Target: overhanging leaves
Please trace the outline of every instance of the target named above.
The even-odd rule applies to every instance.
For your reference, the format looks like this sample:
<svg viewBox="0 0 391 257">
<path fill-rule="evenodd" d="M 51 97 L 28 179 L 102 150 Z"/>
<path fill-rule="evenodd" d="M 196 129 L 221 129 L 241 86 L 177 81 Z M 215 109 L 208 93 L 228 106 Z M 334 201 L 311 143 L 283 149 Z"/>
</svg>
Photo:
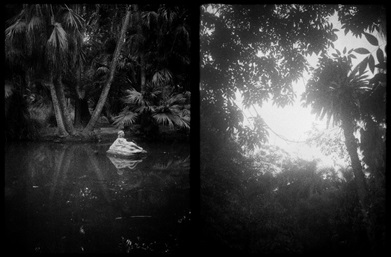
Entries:
<svg viewBox="0 0 391 257">
<path fill-rule="evenodd" d="M 361 54 L 369 54 L 370 53 L 369 50 L 368 50 L 365 48 L 357 48 L 353 50 L 356 51 L 354 52 Z"/>
<path fill-rule="evenodd" d="M 382 50 L 380 49 L 382 48 L 378 48 L 376 54 L 377 58 L 379 63 L 383 63 L 384 61 L 384 54 Z"/>
<path fill-rule="evenodd" d="M 377 38 L 372 35 L 368 33 L 365 32 L 363 33 L 366 38 L 368 41 L 370 43 L 375 46 L 378 46 L 378 42 Z"/>
<path fill-rule="evenodd" d="M 368 61 L 368 65 L 372 73 L 374 73 L 375 64 L 374 59 L 372 55 L 369 55 Z"/>
</svg>

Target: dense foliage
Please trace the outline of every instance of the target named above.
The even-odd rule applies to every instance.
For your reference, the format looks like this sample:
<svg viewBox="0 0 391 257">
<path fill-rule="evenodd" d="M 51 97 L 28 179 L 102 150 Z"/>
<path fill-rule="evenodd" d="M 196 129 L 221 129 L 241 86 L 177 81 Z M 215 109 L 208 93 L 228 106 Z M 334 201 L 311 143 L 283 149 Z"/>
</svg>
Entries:
<svg viewBox="0 0 391 257">
<path fill-rule="evenodd" d="M 385 246 L 385 196 L 384 173 L 385 117 L 386 53 L 372 32 L 379 31 L 385 35 L 385 10 L 383 6 L 307 5 L 204 5 L 201 10 L 201 80 L 200 84 L 201 102 L 201 210 L 203 246 L 211 248 L 217 252 L 260 253 L 369 253 L 380 252 Z M 341 125 L 342 141 L 331 142 L 324 134 L 324 151 L 339 148 L 341 155 L 346 154 L 351 166 L 337 169 L 321 167 L 316 161 L 295 160 L 284 154 L 276 154 L 274 149 L 267 147 L 267 128 L 259 115 L 251 128 L 243 126 L 243 114 L 234 102 L 236 93 L 242 95 L 244 108 L 254 105 L 262 106 L 263 101 L 270 100 L 278 106 L 289 105 L 295 97 L 291 84 L 307 71 L 312 77 L 308 84 L 303 99 L 321 119 L 325 117 L 336 126 Z M 328 54 L 329 49 L 333 49 L 337 30 L 327 19 L 336 12 L 345 31 L 364 38 L 371 44 L 379 47 L 375 54 L 363 48 L 354 49 Z M 318 67 L 313 71 L 305 58 L 313 53 L 319 57 Z M 354 68 L 351 61 L 358 54 L 368 56 Z M 255 145 L 261 149 L 262 154 L 247 154 Z M 370 143 L 367 141 L 372 135 L 375 140 Z M 369 150 L 376 151 L 372 156 Z M 374 75 L 366 76 L 370 72 Z"/>
<path fill-rule="evenodd" d="M 129 104 L 121 102 L 127 91 L 135 89 L 143 94 L 149 84 L 180 95 L 186 95 L 190 89 L 190 14 L 187 7 L 158 4 L 133 5 L 101 4 L 47 4 L 23 5 L 11 4 L 6 6 L 5 52 L 6 68 L 6 78 L 9 82 L 8 90 L 19 91 L 27 103 L 25 112 L 33 112 L 33 118 L 37 118 L 42 128 L 50 124 L 58 127 L 59 135 L 75 135 L 84 128 L 83 134 L 90 133 L 101 114 L 112 124 L 115 118 Z M 173 115 L 164 116 L 165 112 L 160 112 L 158 122 L 165 127 L 173 123 L 187 129 L 189 128 L 190 113 L 186 113 L 186 122 L 179 124 Z M 161 109 L 165 108 L 164 95 L 156 95 L 155 104 Z"/>
</svg>

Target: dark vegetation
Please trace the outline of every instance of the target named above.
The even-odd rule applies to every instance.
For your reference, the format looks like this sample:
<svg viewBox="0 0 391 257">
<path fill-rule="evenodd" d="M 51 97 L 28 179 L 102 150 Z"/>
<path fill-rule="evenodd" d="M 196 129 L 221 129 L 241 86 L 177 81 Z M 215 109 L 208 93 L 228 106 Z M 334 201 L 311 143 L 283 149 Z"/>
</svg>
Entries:
<svg viewBox="0 0 391 257">
<path fill-rule="evenodd" d="M 212 5 L 204 5 L 201 10 L 201 132 L 201 158 L 200 162 L 201 182 L 201 243 L 204 250 L 219 253 L 295 253 L 326 254 L 378 254 L 386 248 L 385 183 L 385 147 L 386 53 L 372 32 L 379 32 L 380 37 L 386 38 L 384 6 L 286 5 Z M 244 106 L 260 105 L 267 100 L 271 100 L 278 106 L 288 106 L 295 97 L 291 84 L 298 80 L 305 71 L 311 76 L 302 98 L 303 104 L 310 106 L 320 119 L 326 118 L 331 125 L 340 127 L 343 133 L 343 142 L 323 135 L 317 142 L 326 154 L 342 147 L 351 165 L 339 169 L 318 167 L 316 160 L 311 162 L 287 157 L 280 150 L 268 147 L 266 125 L 260 116 L 254 119 L 252 129 L 243 125 L 243 113 L 234 102 L 236 91 L 242 95 Z M 337 50 L 328 53 L 337 37 L 335 28 L 326 19 L 336 12 L 345 34 L 351 32 L 357 37 L 362 37 L 378 48 L 374 53 L 364 48 Z M 319 62 L 315 69 L 311 69 L 304 56 L 318 54 Z M 366 56 L 358 65 L 353 66 L 351 61 L 359 55 Z M 262 154 L 250 151 L 259 147 Z"/>
<path fill-rule="evenodd" d="M 130 127 L 139 134 L 148 138 L 158 139 L 162 134 L 178 135 L 187 135 L 190 127 L 190 84 L 189 80 L 190 60 L 190 14 L 187 7 L 181 6 L 162 5 L 72 4 L 7 4 L 6 8 L 5 27 L 5 113 L 6 123 L 5 140 L 39 139 L 42 134 L 55 134 L 60 137 L 81 140 L 95 138 L 94 129 L 104 126 L 113 126 L 130 131 Z"/>
</svg>

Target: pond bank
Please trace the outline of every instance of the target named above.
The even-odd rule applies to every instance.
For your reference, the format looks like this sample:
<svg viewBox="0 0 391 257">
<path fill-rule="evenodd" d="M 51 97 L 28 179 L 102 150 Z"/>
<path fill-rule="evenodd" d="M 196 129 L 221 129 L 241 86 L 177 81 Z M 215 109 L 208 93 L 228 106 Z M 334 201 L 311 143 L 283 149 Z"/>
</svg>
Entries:
<svg viewBox="0 0 391 257">
<path fill-rule="evenodd" d="M 33 141 L 49 141 L 61 143 L 62 142 L 98 142 L 102 143 L 113 142 L 117 137 L 120 130 L 119 128 L 116 128 L 109 125 L 105 125 L 103 126 L 98 126 L 95 128 L 88 135 L 82 133 L 82 129 L 76 129 L 76 135 L 70 136 L 62 137 L 58 135 L 56 127 L 51 127 L 42 129 L 39 133 L 40 137 Z M 153 137 L 149 137 L 141 134 L 133 130 L 125 130 L 125 138 L 134 140 L 147 141 L 174 142 L 172 141 L 181 142 L 189 142 L 189 135 L 183 133 L 179 133 L 172 131 L 163 130 L 160 134 Z"/>
<path fill-rule="evenodd" d="M 95 142 L 93 141 L 102 142 L 111 142 L 115 140 L 117 136 L 119 129 L 112 127 L 99 127 L 96 128 L 88 134 L 83 134 L 81 129 L 76 129 L 76 135 L 71 135 L 64 137 L 59 136 L 57 133 L 57 128 L 46 128 L 41 131 L 40 136 L 37 141 L 43 141 L 66 142 Z"/>
</svg>

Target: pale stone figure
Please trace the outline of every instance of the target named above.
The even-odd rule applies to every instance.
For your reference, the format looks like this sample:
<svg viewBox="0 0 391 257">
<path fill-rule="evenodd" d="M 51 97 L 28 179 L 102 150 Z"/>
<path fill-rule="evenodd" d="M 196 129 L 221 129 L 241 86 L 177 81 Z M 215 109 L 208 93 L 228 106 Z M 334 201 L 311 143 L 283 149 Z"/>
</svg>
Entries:
<svg viewBox="0 0 391 257">
<path fill-rule="evenodd" d="M 118 137 L 110 147 L 107 153 L 114 154 L 114 155 L 131 156 L 142 153 L 146 153 L 146 151 L 142 148 L 134 143 L 135 142 L 127 141 L 124 137 L 124 133 L 121 129 L 118 133 Z"/>
</svg>

